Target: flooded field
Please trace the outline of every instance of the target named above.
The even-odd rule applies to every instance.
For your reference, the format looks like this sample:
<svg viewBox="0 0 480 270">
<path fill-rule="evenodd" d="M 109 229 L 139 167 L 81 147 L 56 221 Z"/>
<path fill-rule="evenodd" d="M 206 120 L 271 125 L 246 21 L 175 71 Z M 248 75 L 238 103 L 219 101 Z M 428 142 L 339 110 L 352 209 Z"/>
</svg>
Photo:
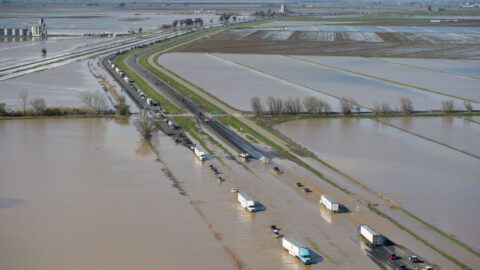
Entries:
<svg viewBox="0 0 480 270">
<path fill-rule="evenodd" d="M 251 110 L 250 98 L 257 96 L 264 100 L 269 96 L 280 96 L 283 98 L 298 98 L 302 99 L 307 96 L 313 95 L 326 101 L 332 106 L 332 109 L 338 111 L 338 100 L 327 95 L 275 78 L 231 62 L 222 59 L 214 55 L 194 53 L 170 53 L 159 56 L 159 63 L 182 77 L 205 90 L 234 107 L 243 110 Z"/>
<path fill-rule="evenodd" d="M 418 87 L 424 88 L 459 97 L 475 100 L 480 102 L 480 79 L 476 79 L 468 77 L 450 74 L 423 69 L 418 69 L 403 65 L 366 58 L 354 57 L 344 57 L 312 56 L 299 56 L 300 58 L 319 63 L 373 76 Z M 442 65 L 438 62 L 437 66 L 441 69 Z M 464 104 L 456 104 L 461 106 Z"/>
<path fill-rule="evenodd" d="M 426 137 L 455 148 L 475 155 L 480 157 L 480 125 L 477 124 L 459 117 L 403 117 L 401 118 L 385 118 L 381 120 L 424 137 Z"/>
<path fill-rule="evenodd" d="M 372 109 L 375 102 L 387 102 L 393 108 L 398 107 L 400 97 L 406 97 L 411 99 L 415 108 L 421 110 L 441 109 L 441 102 L 445 100 L 445 96 L 424 91 L 387 82 L 336 70 L 296 59 L 279 55 L 258 55 L 236 54 L 215 54 L 228 60 L 238 63 L 296 84 L 307 87 L 314 90 L 338 97 L 349 97 L 353 98 L 361 105 Z"/>
<path fill-rule="evenodd" d="M 436 59 L 427 59 L 405 58 L 379 58 L 382 60 L 408 65 L 416 66 L 424 68 L 438 70 L 446 72 L 455 73 L 460 75 L 471 76 L 480 78 L 480 63 L 472 61 L 464 60 Z"/>
<path fill-rule="evenodd" d="M 139 139 L 138 133 L 128 121 L 97 119 L 66 119 L 62 120 L 10 120 L 0 121 L 0 208 L 0 240 L 0 269 L 156 269 L 160 266 L 169 269 L 233 269 L 231 261 L 186 197 L 181 195 L 171 186 L 172 182 L 162 173 L 162 164 L 155 161 L 156 157 L 148 151 Z"/>
<path fill-rule="evenodd" d="M 480 202 L 476 192 L 480 187 L 478 180 L 480 164 L 479 160 L 475 158 L 369 119 L 311 119 L 285 123 L 275 126 L 279 131 L 312 151 L 320 158 L 388 198 L 398 203 L 406 209 L 444 231 L 456 237 L 476 249 L 480 249 L 480 236 L 477 225 L 480 221 L 478 215 L 474 215 Z"/>
<path fill-rule="evenodd" d="M 38 61 L 78 51 L 100 45 L 105 42 L 112 40 L 109 38 L 102 39 L 98 38 L 64 38 L 60 39 L 56 38 L 49 38 L 45 40 L 37 40 L 39 41 L 32 40 L 20 42 L 0 42 L 0 65 L 4 68 L 20 65 L 20 64 L 29 62 Z M 43 48 L 47 48 L 47 56 L 43 58 L 41 51 Z"/>
<path fill-rule="evenodd" d="M 79 98 L 79 93 L 83 91 L 103 91 L 100 85 L 94 76 L 89 71 L 87 64 L 88 60 L 84 60 L 68 64 L 55 68 L 33 73 L 7 80 L 0 81 L 0 102 L 4 102 L 10 110 L 20 107 L 19 98 L 19 93 L 23 90 L 29 91 L 29 98 L 44 98 L 49 106 L 68 106 L 79 107 L 84 105 Z"/>
<path fill-rule="evenodd" d="M 216 23 L 219 16 L 214 14 L 172 14 L 166 13 L 160 10 L 122 10 L 106 7 L 65 7 L 58 8 L 46 6 L 46 7 L 38 7 L 33 10 L 29 10 L 25 8 L 5 8 L 0 11 L 0 25 L 9 26 L 35 25 L 41 17 L 45 18 L 49 34 L 53 35 L 66 34 L 70 35 L 93 34 L 108 32 L 127 33 L 129 29 L 134 29 L 136 32 L 140 27 L 144 30 L 151 30 L 160 28 L 164 24 L 170 24 L 175 20 L 201 17 L 207 25 L 212 18 Z"/>
</svg>

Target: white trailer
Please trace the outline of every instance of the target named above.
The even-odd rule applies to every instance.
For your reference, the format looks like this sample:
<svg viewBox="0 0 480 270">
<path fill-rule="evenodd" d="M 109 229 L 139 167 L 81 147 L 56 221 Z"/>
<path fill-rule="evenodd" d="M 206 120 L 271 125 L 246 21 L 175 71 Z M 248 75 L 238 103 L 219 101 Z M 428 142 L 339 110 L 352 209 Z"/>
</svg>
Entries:
<svg viewBox="0 0 480 270">
<path fill-rule="evenodd" d="M 333 198 L 328 195 L 321 195 L 320 204 L 324 205 L 328 210 L 335 213 L 339 211 L 339 205 Z"/>
<path fill-rule="evenodd" d="M 254 200 L 244 192 L 239 192 L 238 194 L 238 198 L 237 198 L 243 208 L 244 208 L 250 212 L 256 212 L 256 204 Z"/>
<path fill-rule="evenodd" d="M 194 146 L 194 150 L 193 148 L 195 154 L 199 159 L 200 160 L 202 161 L 206 159 L 206 154 L 205 152 L 201 147 L 197 146 L 195 148 Z"/>
<path fill-rule="evenodd" d="M 367 225 L 363 224 L 359 226 L 357 232 L 368 241 L 371 245 L 376 246 L 378 246 L 382 244 L 383 235 L 382 237 L 382 235 L 377 233 L 377 232 Z"/>
<path fill-rule="evenodd" d="M 290 255 L 294 256 L 300 260 L 303 263 L 307 265 L 311 264 L 311 260 L 310 256 L 309 249 L 300 243 L 296 241 L 292 238 L 284 236 L 282 239 L 282 245 L 285 250 L 288 251 Z"/>
</svg>

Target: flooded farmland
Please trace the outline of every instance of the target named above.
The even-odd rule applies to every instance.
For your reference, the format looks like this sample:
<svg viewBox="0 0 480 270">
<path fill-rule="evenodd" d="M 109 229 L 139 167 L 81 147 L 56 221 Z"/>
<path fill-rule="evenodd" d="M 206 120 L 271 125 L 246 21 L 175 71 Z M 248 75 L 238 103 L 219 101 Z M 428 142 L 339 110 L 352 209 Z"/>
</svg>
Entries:
<svg viewBox="0 0 480 270">
<path fill-rule="evenodd" d="M 385 118 L 380 121 L 388 123 L 418 135 L 429 138 L 441 143 L 480 157 L 480 125 L 459 117 L 402 117 L 400 118 Z"/>
<path fill-rule="evenodd" d="M 89 71 L 87 64 L 87 60 L 83 60 L 55 68 L 29 74 L 11 79 L 0 81 L 0 102 L 4 102 L 10 110 L 20 107 L 19 93 L 24 90 L 27 90 L 29 94 L 29 99 L 36 98 L 44 98 L 48 106 L 65 106 L 80 107 L 84 105 L 79 98 L 79 93 L 83 91 L 103 91 L 100 85 L 94 76 Z"/>
<path fill-rule="evenodd" d="M 312 92 L 317 91 L 338 97 L 349 97 L 353 98 L 361 105 L 372 109 L 375 102 L 387 102 L 393 108 L 398 107 L 400 97 L 406 97 L 411 99 L 415 108 L 421 110 L 441 109 L 441 103 L 445 98 L 444 96 L 416 89 L 366 77 L 333 69 L 289 57 L 277 55 L 257 55 L 235 54 L 215 54 L 223 58 L 272 75 L 290 82 L 310 88 Z"/>
<path fill-rule="evenodd" d="M 252 97 L 257 96 L 264 100 L 269 96 L 280 96 L 283 98 L 298 98 L 302 99 L 307 96 L 313 95 L 326 101 L 331 105 L 333 110 L 338 111 L 339 109 L 338 100 L 327 95 L 294 84 L 262 73 L 222 59 L 214 55 L 197 53 L 170 53 L 159 56 L 159 63 L 170 70 L 234 107 L 243 110 L 251 110 L 251 105 L 250 101 Z"/>
<path fill-rule="evenodd" d="M 309 56 L 298 56 L 300 58 L 319 63 L 369 75 L 392 81 L 399 82 L 409 85 L 428 89 L 450 95 L 475 100 L 480 102 L 480 79 L 476 79 L 468 77 L 438 72 L 430 70 L 413 68 L 408 66 L 366 58 L 356 57 L 349 57 Z M 435 65 L 442 69 L 441 62 Z M 442 62 L 447 65 L 444 69 L 448 69 L 449 63 Z"/>
<path fill-rule="evenodd" d="M 478 250 L 480 241 L 477 225 L 480 221 L 478 215 L 472 215 L 480 202 L 476 192 L 480 187 L 478 176 L 480 172 L 480 161 L 475 158 L 369 119 L 312 119 L 295 121 L 281 124 L 275 127 L 279 131 L 312 151 L 320 158 L 388 198 L 398 203 L 406 209 Z"/>
<path fill-rule="evenodd" d="M 83 119 L 66 119 L 62 120 L 10 120 L 0 121 L 0 199 L 0 240 L 0 269 L 156 269 L 160 268 L 177 269 L 232 269 L 232 263 L 185 196 L 180 195 L 162 171 L 162 164 L 155 161 L 156 157 L 148 151 L 139 139 L 138 133 L 127 120 Z"/>
</svg>

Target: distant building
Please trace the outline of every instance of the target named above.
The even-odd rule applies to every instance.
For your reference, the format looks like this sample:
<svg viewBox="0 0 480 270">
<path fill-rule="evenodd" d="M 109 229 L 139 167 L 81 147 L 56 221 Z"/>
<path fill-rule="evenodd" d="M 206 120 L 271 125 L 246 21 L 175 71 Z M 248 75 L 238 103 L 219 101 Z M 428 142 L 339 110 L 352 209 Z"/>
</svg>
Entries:
<svg viewBox="0 0 480 270">
<path fill-rule="evenodd" d="M 279 12 L 282 13 L 286 13 L 287 12 L 287 8 L 285 3 L 283 3 L 282 5 L 281 3 L 280 10 Z"/>
<path fill-rule="evenodd" d="M 31 32 L 32 36 L 37 37 L 45 37 L 48 35 L 47 30 L 47 28 L 45 22 L 43 18 L 41 18 L 38 24 L 33 26 L 32 25 Z"/>
<path fill-rule="evenodd" d="M 13 28 L 15 27 L 7 28 L 0 28 L 0 36 L 10 36 L 14 37 L 19 36 L 31 36 L 29 35 L 36 37 L 46 37 L 47 35 L 47 28 L 44 20 L 43 18 L 39 21 L 38 25 L 35 25 L 30 28 L 21 27 Z"/>
</svg>

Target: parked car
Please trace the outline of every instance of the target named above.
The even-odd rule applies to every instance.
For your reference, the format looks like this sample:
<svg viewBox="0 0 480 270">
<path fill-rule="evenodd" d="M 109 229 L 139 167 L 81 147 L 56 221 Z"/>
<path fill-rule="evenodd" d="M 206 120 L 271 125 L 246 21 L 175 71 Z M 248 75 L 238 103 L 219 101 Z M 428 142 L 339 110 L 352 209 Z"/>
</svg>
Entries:
<svg viewBox="0 0 480 270">
<path fill-rule="evenodd" d="M 298 182 L 297 182 L 294 184 L 298 187 L 302 187 L 304 185 L 302 183 Z"/>
<path fill-rule="evenodd" d="M 433 267 L 429 266 L 425 266 L 427 267 L 423 267 L 422 270 L 433 270 Z"/>
<path fill-rule="evenodd" d="M 278 231 L 274 231 L 273 234 L 274 237 L 277 238 L 281 238 L 281 236 L 279 232 Z"/>
<path fill-rule="evenodd" d="M 217 176 L 217 181 L 222 182 L 226 180 L 222 177 L 220 176 L 219 176 L 218 178 Z"/>
<path fill-rule="evenodd" d="M 236 188 L 232 187 L 231 190 L 232 193 L 237 193 L 238 191 Z"/>
<path fill-rule="evenodd" d="M 277 229 L 276 225 L 271 225 L 270 228 L 272 232 L 278 231 L 278 227 Z"/>
<path fill-rule="evenodd" d="M 395 269 L 400 270 L 406 270 L 407 269 L 405 265 L 404 264 L 400 264 L 396 266 L 398 267 Z"/>
<path fill-rule="evenodd" d="M 307 187 L 306 187 L 302 190 L 307 193 L 311 192 L 311 190 Z"/>
<path fill-rule="evenodd" d="M 418 257 L 414 255 L 410 256 L 408 257 L 410 258 L 408 258 L 410 262 L 414 263 L 418 263 Z"/>
</svg>

